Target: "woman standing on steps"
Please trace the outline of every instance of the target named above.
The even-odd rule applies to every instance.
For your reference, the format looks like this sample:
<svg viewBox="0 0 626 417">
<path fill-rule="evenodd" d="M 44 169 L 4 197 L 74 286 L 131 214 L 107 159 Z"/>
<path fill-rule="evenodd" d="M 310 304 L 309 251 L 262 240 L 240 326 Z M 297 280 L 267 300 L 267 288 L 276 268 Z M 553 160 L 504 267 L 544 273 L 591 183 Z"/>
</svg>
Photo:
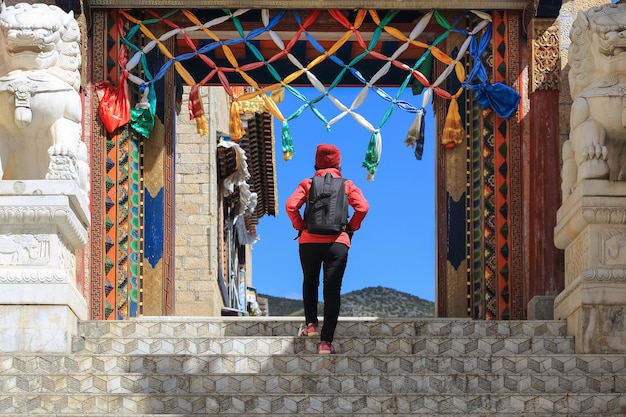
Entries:
<svg viewBox="0 0 626 417">
<path fill-rule="evenodd" d="M 332 344 L 340 310 L 340 296 L 343 277 L 346 266 L 353 232 L 359 229 L 362 221 L 368 212 L 369 206 L 361 191 L 352 181 L 347 179 L 343 182 L 348 203 L 353 209 L 352 217 L 343 229 L 335 234 L 318 234 L 308 232 L 305 220 L 299 210 L 308 200 L 313 178 L 307 178 L 300 182 L 296 189 L 286 202 L 286 211 L 299 238 L 299 253 L 303 274 L 303 300 L 306 323 L 304 329 L 300 331 L 301 336 L 314 337 L 320 335 L 318 328 L 318 308 L 320 273 L 323 265 L 324 322 L 321 332 L 319 354 L 335 354 Z M 334 178 L 342 178 L 340 164 L 342 158 L 339 150 L 335 145 L 321 144 L 317 148 L 315 158 L 315 176 L 325 177 L 328 173 Z"/>
</svg>

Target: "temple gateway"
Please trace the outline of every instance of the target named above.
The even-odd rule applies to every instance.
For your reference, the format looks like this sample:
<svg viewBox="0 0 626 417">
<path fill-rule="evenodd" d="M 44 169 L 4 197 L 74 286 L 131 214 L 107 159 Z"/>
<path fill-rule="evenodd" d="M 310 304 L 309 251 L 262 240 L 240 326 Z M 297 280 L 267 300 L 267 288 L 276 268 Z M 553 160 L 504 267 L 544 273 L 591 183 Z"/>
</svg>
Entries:
<svg viewBox="0 0 626 417">
<path fill-rule="evenodd" d="M 300 114 L 283 114 L 280 104 L 286 93 L 301 98 L 306 109 L 344 85 L 360 90 L 359 100 L 376 93 L 392 107 L 415 115 L 415 123 L 407 129 L 407 145 L 419 156 L 425 140 L 436 149 L 436 317 L 481 320 L 566 319 L 569 334 L 575 336 L 577 353 L 624 352 L 626 293 L 626 210 L 625 144 L 626 60 L 626 6 L 620 2 L 535 0 L 419 1 L 221 1 L 71 0 L 36 3 L 3 2 L 0 18 L 0 236 L 0 323 L 11 331 L 0 342 L 0 351 L 67 351 L 79 320 L 121 320 L 150 316 L 245 316 L 254 300 L 252 251 L 258 222 L 278 211 L 275 168 L 278 158 L 289 159 L 299 143 L 288 122 Z M 359 118 L 359 102 L 338 104 L 342 115 L 359 119 L 370 140 L 363 143 L 364 174 L 373 181 L 381 158 L 382 122 Z M 425 138 L 419 123 L 427 106 L 435 113 L 435 138 Z M 385 92 L 386 88 L 413 89 L 415 101 L 401 101 Z M 300 96 L 303 85 L 319 90 L 319 98 Z"/>
</svg>

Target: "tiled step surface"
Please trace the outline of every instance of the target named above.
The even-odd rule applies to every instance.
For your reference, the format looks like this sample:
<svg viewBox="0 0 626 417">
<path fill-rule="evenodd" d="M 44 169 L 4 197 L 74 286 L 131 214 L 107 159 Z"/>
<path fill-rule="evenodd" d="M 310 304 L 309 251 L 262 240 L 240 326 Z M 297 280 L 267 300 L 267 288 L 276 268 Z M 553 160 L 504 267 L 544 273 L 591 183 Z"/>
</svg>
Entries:
<svg viewBox="0 0 626 417">
<path fill-rule="evenodd" d="M 50 374 L 25 377 L 16 375 L 2 377 L 0 392 L 11 394 L 136 394 L 167 393 L 173 395 L 189 395 L 209 393 L 232 394 L 262 394 L 270 392 L 276 394 L 438 394 L 444 395 L 470 393 L 498 394 L 523 392 L 530 394 L 606 393 L 626 392 L 626 375 L 601 374 L 535 375 L 498 375 L 494 374 L 474 375 L 445 374 L 395 375 L 373 375 L 365 374 L 336 376 L 338 375 L 246 374 L 229 375 L 169 374 L 165 373 L 149 375 L 134 373 L 93 375 L 85 373 L 72 375 L 60 374 Z"/>
<path fill-rule="evenodd" d="M 484 417 L 488 415 L 483 413 L 464 413 L 460 414 L 454 413 L 420 413 L 420 417 Z M 155 413 L 143 414 L 134 413 L 132 417 L 198 417 L 199 414 L 176 413 L 176 414 Z M 588 417 L 592 415 L 596 417 L 601 416 L 615 416 L 616 414 L 612 413 L 592 413 L 594 414 L 569 413 L 566 417 Z M 353 413 L 333 413 L 332 417 L 338 417 L 371 416 L 371 414 Z M 546 413 L 534 412 L 531 414 L 527 414 L 526 417 L 554 417 L 555 413 Z M 418 414 L 394 413 L 391 412 L 379 414 L 383 416 L 410 417 Z M 81 414 L 81 416 L 96 417 L 111 417 L 110 413 L 92 413 L 88 414 Z M 76 417 L 75 413 L 68 414 L 66 413 L 47 414 L 48 417 Z M 242 413 L 229 414 L 231 413 L 219 413 L 219 417 L 241 417 Z M 520 417 L 520 413 L 498 413 L 497 416 L 513 416 Z M 330 414 L 307 414 L 307 417 L 328 417 Z M 301 417 L 301 414 L 281 414 L 280 417 Z M 11 417 L 32 417 L 32 414 L 16 414 Z M 205 414 L 205 416 L 212 416 L 215 414 Z"/>
<path fill-rule="evenodd" d="M 316 338 L 295 337 L 302 320 L 291 318 L 177 318 L 139 319 L 122 322 L 82 322 L 73 344 L 74 352 L 70 354 L 42 354 L 0 355 L 0 415 L 64 417 L 87 416 L 222 416 L 261 415 L 284 416 L 338 416 L 409 415 L 458 417 L 499 416 L 579 416 L 626 415 L 626 358 L 622 355 L 575 355 L 573 339 L 566 336 L 566 323 L 559 321 L 533 322 L 496 322 L 442 319 L 341 319 L 336 334 L 337 355 L 318 355 Z"/>
<path fill-rule="evenodd" d="M 525 337 L 431 337 L 423 336 L 417 337 L 399 336 L 397 337 L 338 337 L 332 342 L 338 353 L 351 355 L 356 354 L 374 355 L 379 354 L 435 355 L 491 354 L 530 354 L 569 353 L 574 352 L 574 342 L 572 338 L 560 337 L 549 338 Z M 227 355 L 256 354 L 267 355 L 317 352 L 319 339 L 292 336 L 256 337 L 246 336 L 242 337 L 166 338 L 119 338 L 84 340 L 73 343 L 76 353 L 85 354 L 117 353 L 122 354 L 208 354 Z"/>
<path fill-rule="evenodd" d="M 3 413 L 20 413 L 29 412 L 33 415 L 58 412 L 65 413 L 85 413 L 77 415 L 87 415 L 91 413 L 110 413 L 114 415 L 131 415 L 135 413 L 156 413 L 210 415 L 241 413 L 245 415 L 319 414 L 326 413 L 377 415 L 400 413 L 417 415 L 439 413 L 481 413 L 491 415 L 546 413 L 619 413 L 626 409 L 626 396 L 620 393 L 592 394 L 468 394 L 449 395 L 429 394 L 292 394 L 236 395 L 211 393 L 194 395 L 178 395 L 166 393 L 117 395 L 105 394 L 74 394 L 68 395 L 56 394 L 16 395 L 6 398 L 0 398 Z"/>
<path fill-rule="evenodd" d="M 85 321 L 79 324 L 79 334 L 88 335 L 90 339 L 130 337 L 157 338 L 179 337 L 186 338 L 251 336 L 255 337 L 268 336 L 296 336 L 302 319 L 286 318 L 257 318 L 243 317 L 193 318 L 177 317 L 175 318 L 144 318 L 125 321 Z M 417 319 L 413 320 L 397 319 L 348 319 L 340 318 L 335 336 L 354 337 L 365 337 L 388 336 L 399 337 L 424 336 L 431 337 L 446 336 L 458 336 L 479 338 L 491 336 L 504 337 L 553 337 L 566 335 L 566 323 L 562 321 L 477 321 L 457 319 Z"/>
<path fill-rule="evenodd" d="M 49 355 L 23 354 L 18 356 L 8 355 L 0 356 L 0 376 L 17 375 L 52 375 L 56 374 L 79 375 L 87 373 L 94 376 L 124 374 L 135 374 L 236 375 L 241 374 L 288 375 L 418 375 L 432 374 L 453 375 L 498 375 L 509 376 L 522 375 L 539 376 L 543 375 L 562 376 L 586 374 L 591 376 L 609 374 L 617 378 L 626 375 L 626 357 L 622 355 L 577 355 L 571 354 L 549 355 L 515 355 L 489 356 L 466 355 L 459 357 L 399 355 L 347 355 L 341 354 L 325 356 L 316 354 L 262 355 L 181 355 L 176 354 L 158 355 L 65 355 L 57 354 Z"/>
<path fill-rule="evenodd" d="M 478 354 L 568 353 L 574 351 L 573 339 L 565 336 L 565 323 L 558 321 L 537 322 L 523 321 L 512 321 L 508 322 L 456 320 L 405 320 L 401 319 L 371 320 L 339 320 L 334 344 L 338 352 L 345 354 L 386 354 L 455 355 L 471 353 Z M 78 334 L 90 336 L 75 338 L 74 352 L 86 354 L 106 352 L 124 354 L 138 353 L 223 354 L 271 354 L 316 352 L 317 345 L 314 341 L 296 336 L 301 321 L 292 319 L 244 320 L 240 318 L 199 320 L 178 318 L 167 320 L 142 319 L 123 322 L 82 322 Z"/>
<path fill-rule="evenodd" d="M 390 375 L 417 375 L 438 374 L 456 376 L 470 374 L 480 376 L 493 374 L 505 376 L 525 375 L 534 376 L 564 376 L 584 374 L 591 376 L 609 374 L 618 377 L 626 375 L 626 356 L 614 354 L 598 355 L 578 355 L 570 354 L 548 355 L 499 355 L 489 356 L 465 355 L 460 357 L 389 355 L 340 355 L 326 356 L 315 354 L 265 355 L 181 355 L 177 354 L 159 355 L 62 355 L 58 354 L 50 355 L 23 354 L 0 356 L 0 376 L 45 375 L 63 374 L 68 376 L 86 374 L 95 376 L 108 375 L 139 374 L 229 375 L 244 374 L 283 375 L 357 375 L 366 374 L 371 376 Z"/>
</svg>

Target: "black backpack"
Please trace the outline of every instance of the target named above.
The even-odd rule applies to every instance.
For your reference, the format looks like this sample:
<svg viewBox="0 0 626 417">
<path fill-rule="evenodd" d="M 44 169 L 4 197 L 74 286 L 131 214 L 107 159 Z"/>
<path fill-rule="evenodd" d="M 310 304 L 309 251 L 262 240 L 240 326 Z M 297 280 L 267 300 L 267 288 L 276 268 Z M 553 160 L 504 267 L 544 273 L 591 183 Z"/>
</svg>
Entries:
<svg viewBox="0 0 626 417">
<path fill-rule="evenodd" d="M 313 177 L 304 214 L 304 219 L 307 226 L 307 231 L 314 234 L 335 235 L 344 231 L 348 221 L 348 198 L 346 192 L 343 178 L 335 178 L 328 172 L 324 177 L 318 176 Z"/>
</svg>

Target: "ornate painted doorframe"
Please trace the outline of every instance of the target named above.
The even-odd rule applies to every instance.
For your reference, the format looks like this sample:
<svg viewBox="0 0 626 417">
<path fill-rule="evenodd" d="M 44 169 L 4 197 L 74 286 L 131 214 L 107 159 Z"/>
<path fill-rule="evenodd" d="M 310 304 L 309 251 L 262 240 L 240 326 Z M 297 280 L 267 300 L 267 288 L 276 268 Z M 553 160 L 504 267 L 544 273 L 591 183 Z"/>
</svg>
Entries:
<svg viewBox="0 0 626 417">
<path fill-rule="evenodd" d="M 523 245 L 521 232 L 522 216 L 522 167 L 519 117 L 514 116 L 506 120 L 489 111 L 484 111 L 471 94 L 464 94 L 460 106 L 466 134 L 466 142 L 449 150 L 439 144 L 437 162 L 437 227 L 438 241 L 437 315 L 444 317 L 468 317 L 476 319 L 518 319 L 525 316 L 525 301 L 522 259 Z M 487 61 L 493 65 L 488 69 L 493 80 L 520 89 L 521 24 L 521 13 L 513 11 L 494 11 L 492 15 L 494 32 Z M 441 137 L 446 113 L 445 102 L 438 100 L 435 105 L 438 129 L 437 136 Z"/>
<path fill-rule="evenodd" d="M 173 311 L 174 275 L 174 121 L 175 96 L 174 72 L 165 75 L 162 89 L 165 93 L 158 112 L 157 126 L 148 140 L 135 133 L 128 127 L 119 129 L 112 134 L 107 133 L 100 122 L 91 123 L 92 149 L 92 209 L 90 310 L 93 319 L 117 320 L 142 315 L 145 300 L 152 315 L 171 315 Z M 92 15 L 93 33 L 90 59 L 92 80 L 116 80 L 119 35 L 111 11 L 94 11 Z M 98 121 L 98 103 L 91 90 L 91 121 Z"/>
<path fill-rule="evenodd" d="M 479 319 L 525 319 L 525 305 L 528 300 L 525 253 L 530 242 L 525 242 L 522 229 L 523 216 L 522 163 L 520 122 L 502 119 L 483 111 L 470 97 L 465 97 L 462 106 L 467 142 L 451 151 L 440 148 L 438 156 L 438 267 L 437 288 L 438 316 L 466 316 Z M 103 302 L 108 294 L 142 289 L 140 284 L 131 284 L 133 274 L 125 274 L 126 267 L 140 258 L 132 259 L 132 245 L 127 248 L 127 236 L 139 238 L 140 252 L 143 248 L 141 229 L 146 207 L 133 218 L 132 195 L 145 196 L 146 183 L 132 182 L 133 174 L 141 172 L 141 160 L 132 160 L 132 154 L 143 154 L 142 144 L 123 137 L 107 138 L 106 142 L 97 140 L 106 136 L 97 122 L 92 124 L 94 166 L 93 173 L 94 204 L 91 257 L 92 267 L 92 314 L 94 318 L 122 318 L 133 315 L 124 303 L 112 300 Z M 492 79 L 520 88 L 521 58 L 526 53 L 522 47 L 522 10 L 527 2 L 506 2 L 484 1 L 480 5 L 507 6 L 509 11 L 494 11 L 494 35 L 491 52 Z M 169 224 L 173 224 L 173 189 L 170 182 L 173 171 L 173 133 L 165 133 L 163 140 L 164 151 L 162 186 L 165 194 L 163 198 L 163 278 L 169 275 L 167 264 L 173 260 L 173 238 Z M 95 45 L 92 62 L 92 79 L 96 81 L 107 79 L 105 68 L 110 68 L 104 57 L 111 52 L 111 39 L 102 35 L 113 30 L 105 10 L 93 10 L 92 15 Z M 443 101 L 435 101 L 438 126 L 442 127 L 446 112 Z M 89 2 L 92 8 L 120 6 L 118 2 L 100 0 Z M 126 169 L 124 160 L 139 171 L 129 171 L 129 178 L 118 175 Z M 288 2 L 294 7 L 312 7 L 310 2 Z M 130 206 L 121 209 L 116 201 L 126 201 L 124 196 L 129 196 Z M 142 7 L 143 2 L 129 2 L 128 7 Z M 123 252 L 128 249 L 132 260 L 129 265 Z M 168 304 L 166 300 L 162 304 L 164 316 L 168 313 Z M 115 170 L 115 177 L 106 172 L 112 164 Z M 93 100 L 92 115 L 97 114 L 97 103 Z M 245 7 L 244 1 L 228 7 Z M 165 299 L 172 288 L 166 284 Z M 446 6 L 451 9 L 457 2 L 447 2 Z M 176 2 L 167 2 L 168 7 L 176 7 Z M 269 2 L 275 7 L 281 7 L 280 2 Z M 173 132 L 173 127 L 164 127 L 165 132 Z M 368 7 L 366 2 L 356 2 L 362 7 Z M 193 7 L 193 3 L 185 2 L 184 7 Z M 165 91 L 174 91 L 173 83 Z M 165 6 L 150 2 L 151 7 Z M 131 213 L 131 218 L 124 218 L 125 213 Z M 408 2 L 403 8 L 412 7 Z M 338 8 L 339 2 L 332 2 Z"/>
</svg>

